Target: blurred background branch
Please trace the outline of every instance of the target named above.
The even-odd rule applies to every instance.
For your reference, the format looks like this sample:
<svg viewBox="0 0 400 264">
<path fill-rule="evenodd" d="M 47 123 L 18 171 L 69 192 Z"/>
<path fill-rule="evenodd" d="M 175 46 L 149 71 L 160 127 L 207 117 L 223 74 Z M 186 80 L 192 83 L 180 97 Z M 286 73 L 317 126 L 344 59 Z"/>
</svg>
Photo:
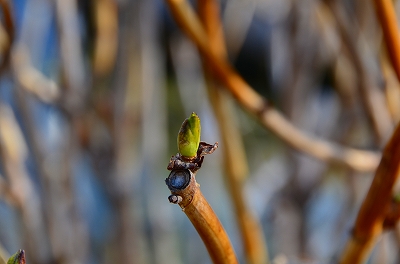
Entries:
<svg viewBox="0 0 400 264">
<path fill-rule="evenodd" d="M 220 143 L 221 151 L 214 154 L 197 178 L 203 193 L 226 229 L 240 263 L 264 262 L 268 254 L 272 263 L 322 263 L 337 262 L 361 204 L 369 188 L 383 148 L 400 119 L 400 87 L 396 63 L 397 3 L 388 1 L 291 0 L 275 1 L 201 1 L 196 11 L 187 1 L 175 0 L 164 1 L 64 0 L 0 0 L 0 242 L 8 256 L 24 247 L 29 264 L 64 263 L 211 263 L 206 248 L 184 215 L 167 201 L 168 193 L 164 183 L 166 162 L 176 151 L 176 135 L 183 119 L 194 111 L 202 120 L 202 140 Z M 385 229 L 371 254 L 370 263 L 398 263 L 399 240 L 396 210 L 387 212 Z M 200 9 L 208 3 L 215 7 L 213 15 Z M 393 190 L 396 194 L 400 189 L 396 183 Z"/>
<path fill-rule="evenodd" d="M 268 250 L 259 221 L 252 213 L 249 209 L 243 196 L 244 186 L 244 182 L 248 176 L 248 165 L 245 151 L 235 115 L 232 108 L 230 98 L 218 85 L 212 78 L 212 72 L 208 70 L 206 62 L 203 62 L 203 68 L 208 95 L 211 104 L 215 115 L 219 130 L 223 147 L 222 160 L 225 179 L 233 205 L 235 216 L 241 236 L 241 240 L 243 244 L 243 249 L 247 263 L 254 264 L 269 263 Z M 223 28 L 219 16 L 220 10 L 218 2 L 213 0 L 200 0 L 198 3 L 198 13 L 210 41 L 209 44 L 214 53 L 221 58 L 226 58 L 227 54 L 223 32 Z"/>
</svg>

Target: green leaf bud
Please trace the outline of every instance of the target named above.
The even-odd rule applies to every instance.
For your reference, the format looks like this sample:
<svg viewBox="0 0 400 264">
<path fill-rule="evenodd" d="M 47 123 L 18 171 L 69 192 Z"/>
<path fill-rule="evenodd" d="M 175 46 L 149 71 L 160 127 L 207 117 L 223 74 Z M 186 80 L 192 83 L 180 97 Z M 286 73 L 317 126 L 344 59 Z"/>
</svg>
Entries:
<svg viewBox="0 0 400 264">
<path fill-rule="evenodd" d="M 201 130 L 200 119 L 194 111 L 189 118 L 185 119 L 179 131 L 177 139 L 178 149 L 179 153 L 185 158 L 192 158 L 196 156 L 200 141 L 200 136 Z"/>
</svg>

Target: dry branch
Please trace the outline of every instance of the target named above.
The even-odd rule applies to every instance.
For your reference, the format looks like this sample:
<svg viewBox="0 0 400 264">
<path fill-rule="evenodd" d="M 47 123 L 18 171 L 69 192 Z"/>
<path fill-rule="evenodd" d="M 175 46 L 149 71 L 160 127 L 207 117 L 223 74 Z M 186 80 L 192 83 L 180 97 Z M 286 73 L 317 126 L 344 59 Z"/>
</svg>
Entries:
<svg viewBox="0 0 400 264">
<path fill-rule="evenodd" d="M 259 119 L 259 122 L 269 129 L 284 141 L 292 147 L 308 154 L 323 161 L 344 164 L 355 170 L 364 171 L 371 171 L 375 170 L 380 158 L 379 154 L 369 151 L 358 150 L 344 147 L 333 143 L 311 137 L 299 130 L 292 124 L 278 111 L 269 105 L 267 101 L 251 88 L 226 60 L 221 58 L 210 49 L 207 35 L 199 19 L 188 2 L 181 0 L 166 0 L 177 22 L 197 46 L 212 69 L 215 76 L 230 92 L 243 108 Z"/>
<path fill-rule="evenodd" d="M 336 2 L 332 1 L 329 4 L 330 10 L 335 21 L 336 26 L 344 47 L 348 52 L 348 57 L 354 68 L 356 81 L 357 94 L 356 98 L 360 98 L 363 107 L 376 136 L 377 141 L 381 147 L 390 135 L 394 128 L 394 127 L 383 93 L 376 87 L 377 85 L 371 76 L 373 75 L 366 65 L 365 61 L 367 61 L 365 54 L 370 55 L 365 51 L 364 53 L 360 52 L 360 45 L 356 45 L 362 37 L 353 35 L 351 31 L 351 23 L 345 14 L 343 6 Z"/>
<path fill-rule="evenodd" d="M 115 65 L 117 55 L 118 39 L 118 10 L 116 1 L 112 0 L 102 0 L 94 2 L 95 16 L 96 34 L 94 51 L 93 66 L 94 75 L 99 76 L 107 76 L 113 69 Z"/>
<path fill-rule="evenodd" d="M 226 93 L 218 87 L 216 83 L 209 78 L 211 73 L 207 71 L 207 67 L 203 66 L 206 77 L 208 94 L 216 117 L 222 139 L 223 162 L 224 166 L 226 180 L 232 200 L 242 240 L 247 263 L 252 264 L 261 264 L 268 263 L 268 254 L 262 228 L 259 222 L 253 215 L 248 208 L 244 200 L 243 192 L 244 182 L 248 172 L 246 156 L 242 140 L 238 128 L 235 123 L 235 119 L 229 104 L 229 99 Z M 219 16 L 219 6 L 217 1 L 213 0 L 199 0 L 198 5 L 199 15 L 202 21 L 210 41 L 210 48 L 223 59 L 227 54 L 222 29 L 222 25 Z"/>
<path fill-rule="evenodd" d="M 389 57 L 398 79 L 400 82 L 400 43 L 398 24 L 394 6 L 393 1 L 389 0 L 374 0 L 375 9 L 382 28 L 383 34 Z"/>
<path fill-rule="evenodd" d="M 166 182 L 172 194 L 169 198 L 170 202 L 174 203 L 178 203 L 182 210 L 187 216 L 199 234 L 205 245 L 214 263 L 225 263 L 234 264 L 238 262 L 229 239 L 222 225 L 209 204 L 201 192 L 198 184 L 195 179 L 195 174 L 188 170 L 172 170 Z"/>
<path fill-rule="evenodd" d="M 348 242 L 345 249 L 340 264 L 353 264 L 362 263 L 366 260 L 378 237 L 382 233 L 384 220 L 387 216 L 392 197 L 392 190 L 400 172 L 400 123 L 383 151 L 383 155 L 370 188 L 358 214 L 352 236 Z"/>
<path fill-rule="evenodd" d="M 7 40 L 5 40 L 4 48 L 2 56 L 3 56 L 3 60 L 0 64 L 0 73 L 4 71 L 4 70 L 8 65 L 9 63 L 12 44 L 14 41 L 15 31 L 13 18 L 11 9 L 10 4 L 10 2 L 6 0 L 0 0 L 0 6 L 2 10 L 4 23 L 4 28 L 5 32 L 7 35 Z"/>
<path fill-rule="evenodd" d="M 21 130 L 13 113 L 10 108 L 4 105 L 0 105 L 0 156 L 3 162 L 4 172 L 7 179 L 9 191 L 14 199 L 18 210 L 21 214 L 23 224 L 25 229 L 24 237 L 27 244 L 27 250 L 35 253 L 31 255 L 34 263 L 47 263 L 50 252 L 49 244 L 46 238 L 46 232 L 44 224 L 45 223 L 42 214 L 42 205 L 27 171 L 25 167 L 25 162 L 27 155 L 27 147 Z"/>
</svg>

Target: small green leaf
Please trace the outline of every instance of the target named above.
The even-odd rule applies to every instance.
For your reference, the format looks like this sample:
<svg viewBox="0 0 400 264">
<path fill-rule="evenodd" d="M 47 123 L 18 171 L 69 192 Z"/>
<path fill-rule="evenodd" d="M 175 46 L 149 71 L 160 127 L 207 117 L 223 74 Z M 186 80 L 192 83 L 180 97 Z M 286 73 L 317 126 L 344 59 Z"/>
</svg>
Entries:
<svg viewBox="0 0 400 264">
<path fill-rule="evenodd" d="M 19 249 L 18 252 L 13 255 L 8 259 L 7 264 L 25 264 L 25 254 L 24 250 Z"/>
<path fill-rule="evenodd" d="M 182 157 L 191 158 L 196 157 L 198 148 L 200 141 L 200 136 L 201 130 L 200 119 L 194 111 L 189 118 L 185 119 L 179 131 L 177 141 L 179 154 L 180 153 Z"/>
</svg>

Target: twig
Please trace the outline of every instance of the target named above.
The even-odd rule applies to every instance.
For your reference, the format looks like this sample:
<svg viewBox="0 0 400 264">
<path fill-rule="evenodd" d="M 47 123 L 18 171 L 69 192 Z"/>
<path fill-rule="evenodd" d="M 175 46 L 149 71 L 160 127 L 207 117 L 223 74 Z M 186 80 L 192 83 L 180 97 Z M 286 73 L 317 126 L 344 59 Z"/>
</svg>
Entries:
<svg viewBox="0 0 400 264">
<path fill-rule="evenodd" d="M 51 173 L 59 173 L 58 179 L 52 183 L 60 189 L 57 206 L 52 206 L 55 218 L 59 217 L 55 223 L 53 230 L 57 236 L 53 236 L 52 244 L 56 253 L 56 256 L 63 259 L 67 262 L 81 261 L 86 258 L 87 254 L 88 238 L 86 234 L 85 226 L 81 220 L 74 191 L 74 180 L 70 165 L 72 161 L 74 143 L 75 137 L 73 127 L 75 123 L 84 112 L 85 108 L 85 102 L 87 98 L 87 81 L 83 59 L 81 43 L 81 38 L 79 34 L 79 15 L 77 2 L 72 0 L 56 0 L 55 3 L 56 18 L 59 35 L 61 62 L 61 72 L 65 87 L 64 94 L 60 97 L 63 99 L 62 106 L 68 120 L 67 144 L 60 153 L 63 163 L 58 163 L 62 160 L 56 158 L 53 163 L 57 163 L 62 169 Z"/>
<path fill-rule="evenodd" d="M 393 187 L 400 173 L 400 123 L 384 149 L 382 158 L 377 169 L 375 176 L 366 197 L 363 202 L 357 217 L 353 233 L 346 246 L 340 262 L 342 264 L 352 264 L 363 263 L 367 257 L 375 243 L 378 236 L 382 233 L 384 220 L 387 216 L 388 208 L 390 205 Z"/>
<path fill-rule="evenodd" d="M 81 39 L 79 33 L 79 18 L 76 1 L 68 0 L 55 0 L 57 26 L 58 26 L 62 68 L 61 71 L 65 81 L 66 90 L 64 95 L 62 96 L 64 100 L 65 106 L 72 114 L 81 111 L 86 97 L 86 79 L 81 44 Z"/>
<path fill-rule="evenodd" d="M 377 16 L 382 27 L 383 33 L 384 38 L 390 60 L 395 71 L 398 79 L 400 82 L 400 43 L 398 23 L 393 2 L 390 0 L 373 0 Z"/>
<path fill-rule="evenodd" d="M 74 135 L 72 131 L 65 133 L 71 137 L 66 139 L 68 143 L 61 153 L 63 155 L 60 159 L 58 155 L 50 155 L 46 152 L 41 143 L 42 141 L 41 135 L 36 128 L 32 115 L 30 111 L 29 98 L 25 90 L 17 85 L 14 90 L 15 92 L 16 102 L 22 118 L 22 122 L 24 126 L 28 143 L 33 154 L 34 161 L 38 172 L 43 194 L 46 198 L 41 201 L 41 205 L 43 208 L 43 222 L 47 229 L 47 233 L 51 243 L 51 247 L 52 252 L 56 258 L 69 259 L 84 259 L 86 253 L 87 239 L 86 233 L 84 229 L 85 226 L 78 215 L 78 210 L 74 193 L 73 184 L 73 178 L 70 170 L 72 150 L 74 146 L 72 139 Z M 52 157 L 51 162 L 52 166 L 47 166 L 45 161 Z"/>
<path fill-rule="evenodd" d="M 373 171 L 378 164 L 380 156 L 375 152 L 352 149 L 319 139 L 312 138 L 299 130 L 292 124 L 278 111 L 269 105 L 267 101 L 251 88 L 226 60 L 219 58 L 209 47 L 209 40 L 204 29 L 189 3 L 183 0 L 166 0 L 175 18 L 182 28 L 195 43 L 207 61 L 214 71 L 215 77 L 226 86 L 230 92 L 243 108 L 258 118 L 259 122 L 269 129 L 284 141 L 292 147 L 308 154 L 323 161 L 344 164 L 356 170 L 363 171 Z"/>
<path fill-rule="evenodd" d="M 245 201 L 243 194 L 244 181 L 248 172 L 246 158 L 239 133 L 234 123 L 234 117 L 229 108 L 228 99 L 218 87 L 208 87 L 209 93 L 218 123 L 222 140 L 223 161 L 226 180 L 236 215 L 246 257 L 248 263 L 268 263 L 268 255 L 266 243 L 263 236 L 263 230 L 258 220 L 250 211 Z"/>
<path fill-rule="evenodd" d="M 4 70 L 8 65 L 9 63 L 12 44 L 14 41 L 15 30 L 14 25 L 11 9 L 9 1 L 5 0 L 0 0 L 0 4 L 3 14 L 4 23 L 5 27 L 5 30 L 8 36 L 8 42 L 6 47 L 5 48 L 2 61 L 0 64 L 0 73 L 4 71 Z"/>
<path fill-rule="evenodd" d="M 9 190 L 15 198 L 17 207 L 21 213 L 23 222 L 25 229 L 25 237 L 27 242 L 28 250 L 32 253 L 33 263 L 47 263 L 50 255 L 49 244 L 47 240 L 42 213 L 42 205 L 37 195 L 33 184 L 24 166 L 27 153 L 27 148 L 22 133 L 10 108 L 4 105 L 0 105 L 0 153 L 1 157 L 4 162 L 4 172 L 7 178 L 10 190 Z"/>
<path fill-rule="evenodd" d="M 263 235 L 262 228 L 258 220 L 252 214 L 249 210 L 244 200 L 243 193 L 243 182 L 248 173 L 247 162 L 242 140 L 234 119 L 229 103 L 227 95 L 210 79 L 210 72 L 207 71 L 207 67 L 203 67 L 206 76 L 207 88 L 210 101 L 217 119 L 223 146 L 223 159 L 226 181 L 232 200 L 242 239 L 247 262 L 250 264 L 261 264 L 268 263 L 268 256 L 266 244 Z M 199 0 L 198 5 L 199 15 L 202 21 L 210 41 L 209 45 L 212 50 L 222 58 L 226 57 L 226 52 L 221 22 L 219 18 L 219 7 L 217 1 L 213 0 Z"/>
<path fill-rule="evenodd" d="M 357 39 L 351 33 L 349 29 L 351 27 L 342 5 L 336 1 L 328 1 L 328 5 L 330 8 L 338 29 L 338 32 L 341 37 L 343 45 L 348 51 L 348 56 L 354 68 L 356 80 L 356 87 L 364 109 L 375 132 L 377 141 L 379 145 L 383 144 L 393 130 L 394 126 L 391 119 L 390 114 L 385 101 L 384 94 L 371 84 L 374 82 L 370 72 L 365 64 L 366 59 L 363 56 L 357 43 Z"/>
<path fill-rule="evenodd" d="M 118 14 L 117 5 L 116 1 L 112 0 L 101 0 L 94 2 L 95 16 L 96 34 L 95 41 L 93 65 L 93 70 L 95 75 L 100 76 L 107 76 L 112 70 L 114 68 L 117 55 L 118 41 Z"/>
<path fill-rule="evenodd" d="M 166 181 L 168 187 L 171 191 L 171 195 L 169 199 L 171 203 L 177 203 L 190 220 L 202 239 L 214 263 L 225 263 L 234 264 L 238 262 L 228 237 L 222 225 L 200 190 L 199 185 L 195 179 L 195 174 L 188 170 L 181 170 L 172 170 Z"/>
</svg>

